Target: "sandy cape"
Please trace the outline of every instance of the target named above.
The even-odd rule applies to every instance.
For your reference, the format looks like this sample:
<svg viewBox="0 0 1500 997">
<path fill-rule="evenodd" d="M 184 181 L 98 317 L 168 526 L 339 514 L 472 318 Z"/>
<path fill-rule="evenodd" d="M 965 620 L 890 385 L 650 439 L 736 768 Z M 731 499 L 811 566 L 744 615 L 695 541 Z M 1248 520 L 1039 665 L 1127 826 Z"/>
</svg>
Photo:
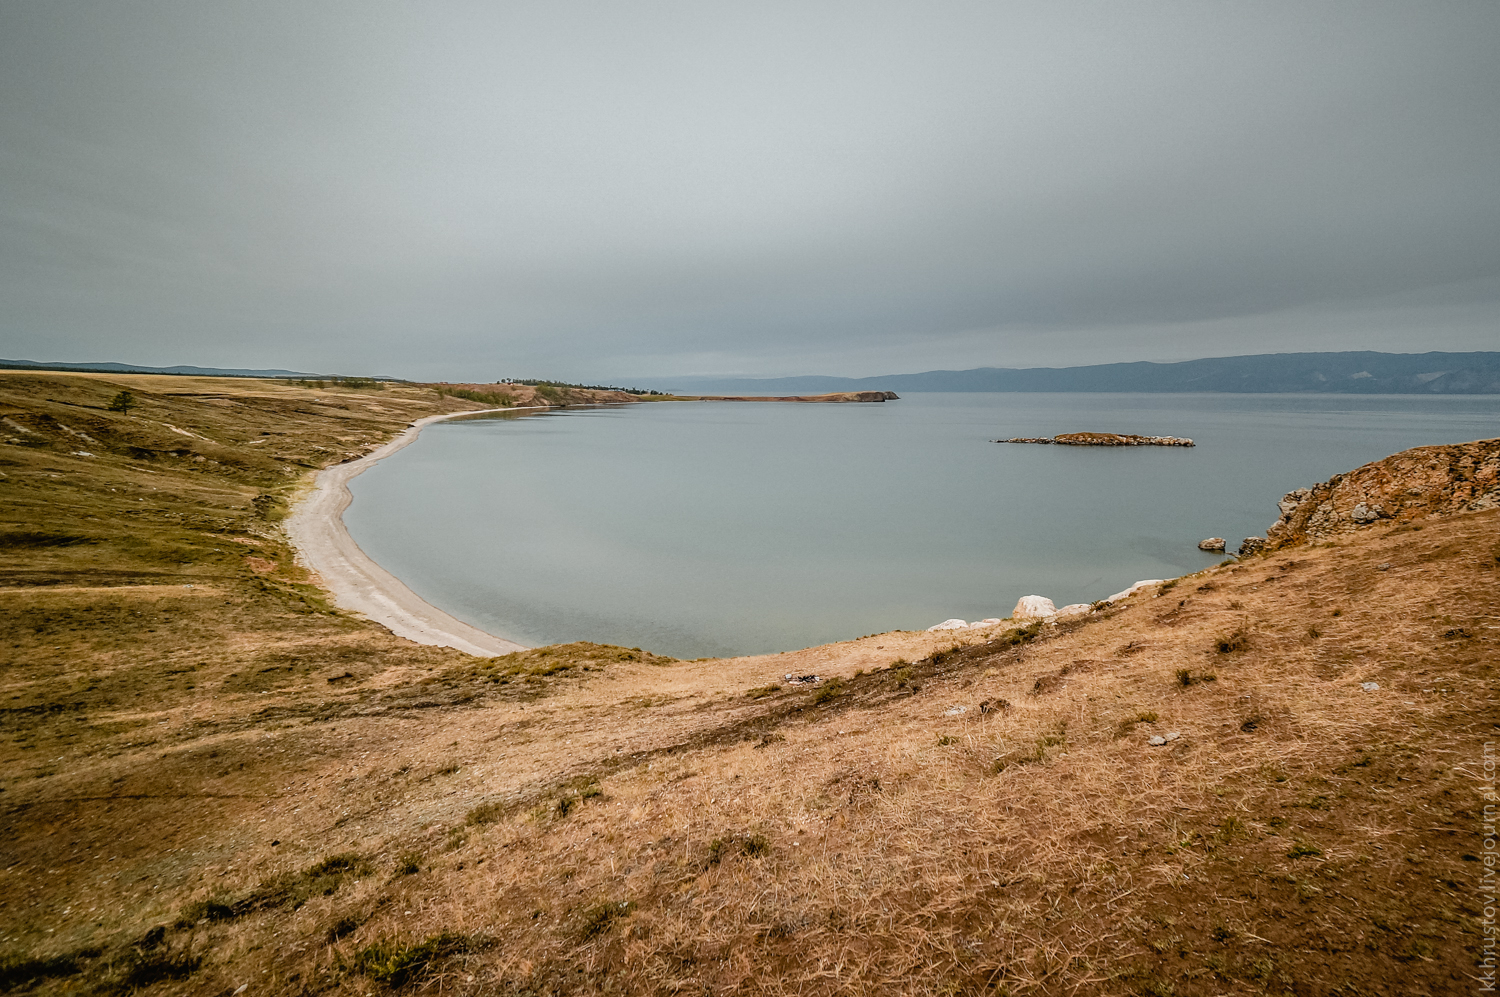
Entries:
<svg viewBox="0 0 1500 997">
<path fill-rule="evenodd" d="M 380 460 L 411 444 L 425 426 L 437 421 L 498 412 L 517 411 L 513 408 L 456 413 L 419 419 L 397 437 L 362 458 L 325 468 L 316 475 L 312 492 L 296 506 L 284 525 L 305 566 L 315 573 L 338 607 L 360 614 L 384 626 L 398 636 L 420 644 L 451 647 L 475 656 L 490 657 L 525 649 L 524 645 L 487 633 L 432 606 L 363 552 L 349 534 L 342 517 L 352 500 L 348 482 Z"/>
</svg>

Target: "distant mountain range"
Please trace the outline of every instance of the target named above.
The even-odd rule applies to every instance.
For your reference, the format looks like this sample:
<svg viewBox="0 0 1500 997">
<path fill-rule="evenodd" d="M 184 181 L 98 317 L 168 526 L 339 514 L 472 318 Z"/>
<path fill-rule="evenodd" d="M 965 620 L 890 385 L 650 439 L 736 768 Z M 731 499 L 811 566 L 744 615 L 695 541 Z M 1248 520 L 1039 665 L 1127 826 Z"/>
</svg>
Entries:
<svg viewBox="0 0 1500 997">
<path fill-rule="evenodd" d="M 651 387 L 681 393 L 741 395 L 802 395 L 880 390 L 899 392 L 1135 392 L 1338 393 L 1361 394 L 1500 394 L 1500 352 L 1398 354 L 1362 351 L 1327 353 L 1292 353 L 1213 358 L 1171 363 L 1138 362 L 1055 368 L 976 368 L 854 378 L 823 376 L 761 378 L 669 377 L 648 379 Z M 118 363 L 51 363 L 22 360 L 0 360 L 0 370 L 37 370 L 257 378 L 336 379 L 340 376 L 274 369 L 226 369 L 192 366 L 150 367 Z"/>
<path fill-rule="evenodd" d="M 684 393 L 747 394 L 805 394 L 873 390 L 904 392 L 1203 392 L 1272 393 L 1427 394 L 1500 394 L 1500 352 L 1397 354 L 1363 351 L 1355 352 L 1273 354 L 1204 359 L 1172 363 L 1139 362 L 1056 368 L 977 368 L 855 378 L 811 376 L 760 379 L 672 377 L 651 379 L 653 387 Z"/>
<path fill-rule="evenodd" d="M 183 365 L 168 367 L 149 367 L 109 362 L 93 363 L 55 363 L 20 360 L 0 360 L 0 370 L 42 370 L 107 373 L 164 374 L 194 376 L 261 378 L 336 379 L 340 375 L 332 375 L 280 370 L 224 369 Z M 390 378 L 373 378 L 377 380 L 394 380 Z"/>
</svg>

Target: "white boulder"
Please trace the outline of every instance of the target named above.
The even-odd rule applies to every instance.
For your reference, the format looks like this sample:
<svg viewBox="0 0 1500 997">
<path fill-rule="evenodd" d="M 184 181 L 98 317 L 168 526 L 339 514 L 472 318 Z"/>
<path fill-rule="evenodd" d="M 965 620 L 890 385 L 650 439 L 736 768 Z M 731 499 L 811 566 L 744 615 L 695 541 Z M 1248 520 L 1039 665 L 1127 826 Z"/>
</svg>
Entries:
<svg viewBox="0 0 1500 997">
<path fill-rule="evenodd" d="M 1018 621 L 1050 618 L 1057 614 L 1057 610 L 1053 602 L 1048 598 L 1036 595 L 1021 596 L 1012 613 L 1012 618 Z"/>
<path fill-rule="evenodd" d="M 990 627 L 1004 622 L 998 618 L 988 618 L 983 620 L 977 621 L 969 625 L 969 629 L 978 629 Z"/>
<path fill-rule="evenodd" d="M 1148 588 L 1163 584 L 1165 579 L 1150 579 L 1138 581 L 1127 589 L 1108 597 L 1105 601 L 1110 603 L 1117 602 L 1130 597 Z"/>
<path fill-rule="evenodd" d="M 967 629 L 968 625 L 967 622 L 961 619 L 950 619 L 928 628 L 926 632 Z"/>
<path fill-rule="evenodd" d="M 1089 614 L 1092 607 L 1088 604 L 1071 604 L 1058 609 L 1056 615 L 1059 620 L 1085 616 Z"/>
</svg>

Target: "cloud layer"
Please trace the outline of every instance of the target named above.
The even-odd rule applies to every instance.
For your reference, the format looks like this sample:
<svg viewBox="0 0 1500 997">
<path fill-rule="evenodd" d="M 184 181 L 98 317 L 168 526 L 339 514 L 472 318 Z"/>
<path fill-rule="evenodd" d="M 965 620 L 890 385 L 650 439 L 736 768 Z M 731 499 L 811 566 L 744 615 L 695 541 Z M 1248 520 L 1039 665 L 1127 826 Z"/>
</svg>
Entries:
<svg viewBox="0 0 1500 997">
<path fill-rule="evenodd" d="M 375 371 L 418 377 L 481 379 L 530 373 L 589 379 L 683 373 L 859 375 L 917 368 L 1178 358 L 1287 349 L 1487 349 L 1500 342 L 1500 66 L 1497 4 L 1056 4 L 152 3 L 9 4 L 0 10 L 0 332 L 5 356 Z"/>
</svg>

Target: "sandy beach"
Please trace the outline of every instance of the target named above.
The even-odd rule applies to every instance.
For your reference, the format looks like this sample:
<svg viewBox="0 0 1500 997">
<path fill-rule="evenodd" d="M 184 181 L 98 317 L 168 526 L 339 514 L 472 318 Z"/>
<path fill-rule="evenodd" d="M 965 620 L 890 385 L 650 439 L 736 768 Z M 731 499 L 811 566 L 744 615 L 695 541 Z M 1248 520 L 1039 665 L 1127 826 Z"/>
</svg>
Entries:
<svg viewBox="0 0 1500 997">
<path fill-rule="evenodd" d="M 463 412 L 420 419 L 391 441 L 359 459 L 325 468 L 315 476 L 313 490 L 295 508 L 286 521 L 286 530 L 305 566 L 315 573 L 340 608 L 359 613 L 395 634 L 420 644 L 451 647 L 472 655 L 489 657 L 526 649 L 524 645 L 495 636 L 461 621 L 429 604 L 363 552 L 348 533 L 342 517 L 352 498 L 347 483 L 374 464 L 412 443 L 426 426 L 438 421 L 517 409 L 512 408 Z"/>
</svg>

